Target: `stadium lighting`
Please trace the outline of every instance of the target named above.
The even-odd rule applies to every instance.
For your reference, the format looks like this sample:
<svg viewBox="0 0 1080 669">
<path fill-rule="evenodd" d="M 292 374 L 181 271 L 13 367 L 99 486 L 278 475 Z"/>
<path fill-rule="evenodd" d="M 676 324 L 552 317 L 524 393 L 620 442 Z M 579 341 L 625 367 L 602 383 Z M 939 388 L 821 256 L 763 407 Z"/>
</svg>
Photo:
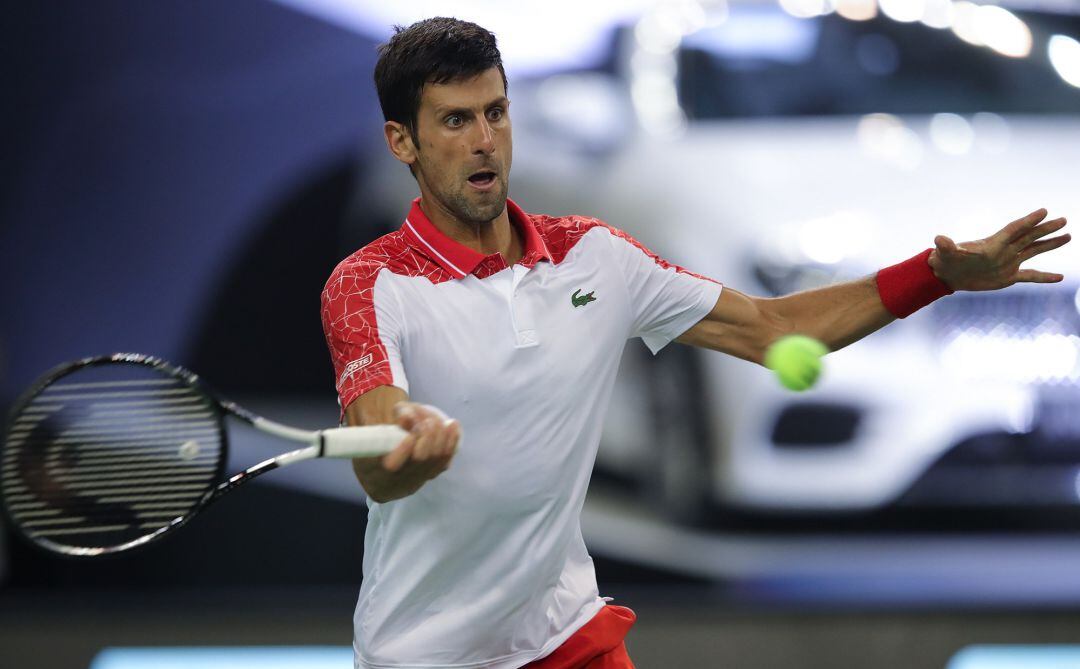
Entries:
<svg viewBox="0 0 1080 669">
<path fill-rule="evenodd" d="M 780 7 L 789 14 L 797 18 L 810 18 L 825 15 L 831 13 L 835 8 L 835 0 L 779 0 Z"/>
<path fill-rule="evenodd" d="M 917 21 L 923 17 L 926 7 L 926 0 L 879 0 L 880 7 L 883 14 L 896 21 L 905 23 Z"/>
<path fill-rule="evenodd" d="M 926 0 L 925 8 L 920 21 L 926 26 L 937 29 L 946 29 L 952 26 L 954 18 L 953 0 Z"/>
<path fill-rule="evenodd" d="M 641 126 L 652 134 L 669 136 L 676 135 L 685 129 L 686 117 L 679 103 L 676 82 L 677 66 L 675 52 L 684 37 L 700 30 L 711 22 L 715 25 L 724 21 L 727 15 L 726 2 L 711 2 L 709 13 L 697 0 L 683 0 L 659 5 L 642 17 L 635 26 L 634 33 L 637 50 L 631 57 L 630 64 L 631 81 L 630 86 L 631 98 Z"/>
<path fill-rule="evenodd" d="M 962 40 L 976 46 L 984 46 L 978 27 L 977 15 L 979 10 L 979 6 L 966 0 L 952 3 L 953 13 L 952 31 Z"/>
<path fill-rule="evenodd" d="M 1003 7 L 992 5 L 984 5 L 979 7 L 976 16 L 976 28 L 983 43 L 992 49 L 1005 56 L 1017 58 L 1029 55 L 1032 45 L 1032 36 L 1029 28 L 1023 21 Z"/>
<path fill-rule="evenodd" d="M 863 21 L 873 19 L 877 14 L 877 7 L 876 0 L 837 0 L 836 7 L 836 13 L 846 19 L 854 21 Z"/>
<path fill-rule="evenodd" d="M 1026 57 L 1030 52 L 1032 45 L 1032 36 L 1029 28 L 1021 19 L 1002 7 L 994 5 L 980 5 L 964 0 L 953 3 L 954 18 L 952 29 L 959 38 L 973 45 L 986 46 L 1005 56 L 1012 57 Z"/>
<path fill-rule="evenodd" d="M 1080 87 L 1080 42 L 1068 36 L 1057 34 L 1051 37 L 1048 44 L 1048 54 L 1051 64 L 1060 77 L 1072 86 Z"/>
</svg>

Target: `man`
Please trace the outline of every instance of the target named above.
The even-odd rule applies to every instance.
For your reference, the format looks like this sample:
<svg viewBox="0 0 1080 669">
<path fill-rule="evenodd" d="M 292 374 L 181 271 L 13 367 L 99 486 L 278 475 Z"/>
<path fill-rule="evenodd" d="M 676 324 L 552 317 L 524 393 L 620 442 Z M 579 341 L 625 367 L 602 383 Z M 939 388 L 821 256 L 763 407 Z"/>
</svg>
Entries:
<svg viewBox="0 0 1080 669">
<path fill-rule="evenodd" d="M 935 248 L 864 279 L 774 299 L 753 298 L 664 262 L 624 233 L 591 218 L 529 215 L 507 197 L 512 153 L 511 126 L 505 76 L 493 34 L 474 24 L 438 17 L 401 29 L 382 49 L 375 73 L 388 148 L 414 175 L 421 192 L 400 230 L 377 240 L 341 262 L 325 286 L 322 315 L 344 417 L 349 424 L 398 423 L 411 434 L 386 457 L 354 460 L 355 474 L 370 498 L 362 586 L 354 620 L 356 667 L 632 668 L 623 641 L 635 614 L 601 599 L 580 531 L 579 517 L 622 347 L 627 338 L 638 336 L 655 352 L 671 341 L 705 347 L 759 363 L 767 346 L 784 334 L 804 333 L 837 350 L 955 290 L 992 290 L 1020 282 L 1057 282 L 1063 276 L 1019 268 L 1021 262 L 1067 243 L 1069 236 L 1046 237 L 1066 225 L 1064 219 L 1042 222 L 1047 212 L 1036 211 L 983 240 L 959 244 L 939 235 Z"/>
</svg>

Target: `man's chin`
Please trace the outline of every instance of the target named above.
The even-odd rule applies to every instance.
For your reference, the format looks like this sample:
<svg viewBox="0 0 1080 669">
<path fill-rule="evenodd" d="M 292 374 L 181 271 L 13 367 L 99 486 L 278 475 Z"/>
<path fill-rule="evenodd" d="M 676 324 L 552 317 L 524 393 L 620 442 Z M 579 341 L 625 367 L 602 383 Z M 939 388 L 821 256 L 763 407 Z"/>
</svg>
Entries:
<svg viewBox="0 0 1080 669">
<path fill-rule="evenodd" d="M 490 223 L 501 215 L 506 207 L 507 193 L 504 191 L 500 193 L 486 193 L 479 197 L 474 196 L 460 214 L 463 219 L 475 224 Z"/>
</svg>

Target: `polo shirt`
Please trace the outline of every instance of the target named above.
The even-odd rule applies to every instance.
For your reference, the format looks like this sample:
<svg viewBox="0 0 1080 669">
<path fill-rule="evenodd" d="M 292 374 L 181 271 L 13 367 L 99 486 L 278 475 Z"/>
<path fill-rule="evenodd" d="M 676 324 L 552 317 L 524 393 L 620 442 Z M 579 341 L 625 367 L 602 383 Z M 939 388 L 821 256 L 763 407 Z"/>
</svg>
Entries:
<svg viewBox="0 0 1080 669">
<path fill-rule="evenodd" d="M 640 336 L 654 353 L 702 319 L 718 300 L 722 285 L 664 261 L 623 232 L 590 217 L 529 215 L 508 199 L 508 215 L 523 238 L 524 256 L 510 267 L 500 254 L 483 255 L 448 238 L 427 219 L 416 199 L 402 227 L 360 249 L 336 266 L 322 293 L 322 319 L 342 410 L 363 393 L 382 385 L 398 386 L 414 401 L 436 406 L 462 425 L 463 437 L 450 468 L 407 497 L 382 504 L 370 500 L 363 558 L 363 580 L 354 617 L 355 667 L 436 667 L 508 669 L 547 656 L 604 607 L 580 529 L 580 515 L 621 353 L 628 338 Z"/>
</svg>

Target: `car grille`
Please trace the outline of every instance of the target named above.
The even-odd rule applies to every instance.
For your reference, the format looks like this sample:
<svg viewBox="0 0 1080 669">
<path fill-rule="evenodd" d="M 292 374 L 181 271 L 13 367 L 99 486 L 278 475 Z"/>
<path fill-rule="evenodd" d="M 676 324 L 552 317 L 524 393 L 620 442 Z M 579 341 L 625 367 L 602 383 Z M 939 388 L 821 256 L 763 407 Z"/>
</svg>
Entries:
<svg viewBox="0 0 1080 669">
<path fill-rule="evenodd" d="M 957 293 L 936 303 L 932 308 L 935 333 L 945 364 L 970 360 L 972 368 L 960 370 L 976 377 L 1015 372 L 1015 380 L 1031 382 L 1076 385 L 1080 382 L 1080 296 L 1075 286 L 1017 285 L 1003 291 Z"/>
<path fill-rule="evenodd" d="M 1080 437 L 1080 293 L 1075 286 L 1058 285 L 1017 285 L 1003 291 L 956 293 L 932 306 L 935 335 L 942 364 L 954 372 L 975 382 L 983 380 L 1009 381 L 1032 386 L 1037 398 L 1033 425 L 1051 438 L 1072 439 Z"/>
</svg>

